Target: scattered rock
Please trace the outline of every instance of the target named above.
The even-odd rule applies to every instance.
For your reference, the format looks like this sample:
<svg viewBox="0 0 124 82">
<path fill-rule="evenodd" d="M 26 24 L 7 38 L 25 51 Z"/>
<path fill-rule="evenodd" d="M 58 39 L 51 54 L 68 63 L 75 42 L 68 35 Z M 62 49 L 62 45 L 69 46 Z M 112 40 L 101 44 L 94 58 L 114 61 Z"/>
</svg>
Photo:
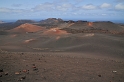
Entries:
<svg viewBox="0 0 124 82">
<path fill-rule="evenodd" d="M 3 72 L 3 69 L 0 69 L 0 72 Z"/>
<path fill-rule="evenodd" d="M 35 64 L 31 64 L 34 66 L 35 66 Z"/>
<path fill-rule="evenodd" d="M 26 77 L 25 75 L 23 76 L 22 76 L 17 80 L 20 81 L 21 81 L 27 78 Z"/>
<path fill-rule="evenodd" d="M 117 73 L 117 71 L 112 71 L 113 73 Z"/>
<path fill-rule="evenodd" d="M 36 66 L 32 66 L 32 68 L 36 68 Z"/>
<path fill-rule="evenodd" d="M 28 70 L 24 70 L 22 71 L 26 73 L 27 71 Z"/>
<path fill-rule="evenodd" d="M 18 81 L 22 81 L 24 79 L 21 78 L 19 79 L 18 80 Z"/>
<path fill-rule="evenodd" d="M 0 74 L 0 77 L 2 77 L 2 74 Z"/>
<path fill-rule="evenodd" d="M 38 68 L 34 68 L 33 71 L 39 70 L 38 69 Z"/>
<path fill-rule="evenodd" d="M 100 77 L 101 77 L 101 75 L 97 75 Z"/>
<path fill-rule="evenodd" d="M 33 71 L 35 71 L 39 69 L 34 65 L 36 64 L 32 64 L 33 66 L 32 65 Z"/>
<path fill-rule="evenodd" d="M 25 79 L 26 79 L 26 76 L 25 75 L 20 78 Z"/>
<path fill-rule="evenodd" d="M 17 75 L 21 74 L 19 72 L 15 72 L 16 76 Z"/>
<path fill-rule="evenodd" d="M 22 70 L 23 72 L 29 74 L 29 70 Z"/>
<path fill-rule="evenodd" d="M 8 75 L 8 72 L 3 73 L 6 75 Z"/>
</svg>

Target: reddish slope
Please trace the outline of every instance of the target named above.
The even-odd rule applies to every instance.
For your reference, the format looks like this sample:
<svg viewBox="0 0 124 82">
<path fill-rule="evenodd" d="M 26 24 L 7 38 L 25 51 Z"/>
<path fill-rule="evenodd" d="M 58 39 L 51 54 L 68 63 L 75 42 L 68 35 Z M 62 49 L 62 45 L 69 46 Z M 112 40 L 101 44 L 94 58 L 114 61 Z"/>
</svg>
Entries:
<svg viewBox="0 0 124 82">
<path fill-rule="evenodd" d="M 69 33 L 65 32 L 67 31 L 61 30 L 58 28 L 52 28 L 48 30 L 43 33 L 43 34 L 48 35 L 65 35 Z"/>
<path fill-rule="evenodd" d="M 43 30 L 43 28 L 39 26 L 31 24 L 26 23 L 24 24 L 23 24 L 9 31 L 12 32 L 17 32 L 21 33 L 30 32 L 36 32 L 42 30 Z"/>
</svg>

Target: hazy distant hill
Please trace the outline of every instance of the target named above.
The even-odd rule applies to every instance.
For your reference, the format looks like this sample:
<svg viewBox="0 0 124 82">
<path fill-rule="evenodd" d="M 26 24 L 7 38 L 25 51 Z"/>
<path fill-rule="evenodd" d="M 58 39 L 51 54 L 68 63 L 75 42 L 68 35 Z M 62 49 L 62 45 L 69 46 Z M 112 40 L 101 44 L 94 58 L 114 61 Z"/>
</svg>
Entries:
<svg viewBox="0 0 124 82">
<path fill-rule="evenodd" d="M 9 30 L 14 28 L 22 24 L 18 23 L 3 23 L 1 24 L 0 25 L 0 30 Z"/>
<path fill-rule="evenodd" d="M 6 22 L 0 21 L 0 25 L 1 24 Z"/>
<path fill-rule="evenodd" d="M 32 20 L 17 20 L 16 22 L 12 23 L 4 23 L 0 24 L 0 30 L 9 30 L 15 28 L 16 28 L 17 33 L 18 32 L 20 32 L 19 30 L 26 32 L 32 32 L 34 31 L 30 29 L 35 29 L 33 28 L 37 29 L 37 27 L 43 27 L 47 29 L 56 28 L 56 27 L 60 29 L 64 30 L 70 33 L 109 33 L 116 34 L 120 32 L 120 34 L 123 34 L 124 30 L 124 26 L 119 24 L 116 24 L 112 22 L 108 21 L 104 21 L 90 22 L 81 20 L 75 21 L 71 20 L 65 21 L 59 18 L 58 19 L 56 18 L 47 18 L 49 19 L 42 20 L 38 22 L 36 22 Z M 21 27 L 23 23 L 24 24 L 26 23 L 33 24 L 28 26 L 28 24 L 25 29 L 23 27 L 23 29 L 21 28 L 17 31 L 17 28 L 15 27 L 20 27 L 21 24 Z"/>
<path fill-rule="evenodd" d="M 53 18 L 49 18 L 45 20 L 41 20 L 40 23 L 43 24 L 54 24 L 52 25 L 62 23 L 64 22 L 62 19 L 58 18 L 59 19 Z"/>
<path fill-rule="evenodd" d="M 35 21 L 33 20 L 18 20 L 14 23 L 23 23 L 21 24 L 26 23 L 35 23 Z"/>
<path fill-rule="evenodd" d="M 0 23 L 0 30 L 9 30 L 15 28 L 20 25 L 22 24 L 29 23 L 35 23 L 35 21 L 31 20 L 17 20 L 16 22 L 4 23 Z"/>
</svg>

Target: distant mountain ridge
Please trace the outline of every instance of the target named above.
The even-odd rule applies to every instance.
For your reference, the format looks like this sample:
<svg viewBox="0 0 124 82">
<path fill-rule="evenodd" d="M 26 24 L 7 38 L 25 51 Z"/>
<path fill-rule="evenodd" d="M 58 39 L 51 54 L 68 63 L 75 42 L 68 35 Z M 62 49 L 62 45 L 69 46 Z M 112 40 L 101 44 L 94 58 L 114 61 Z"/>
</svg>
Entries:
<svg viewBox="0 0 124 82">
<path fill-rule="evenodd" d="M 33 20 L 26 20 L 28 19 L 22 20 L 17 20 L 16 22 L 10 23 L 4 23 L 0 24 L 0 30 L 6 30 L 15 29 L 16 27 L 16 31 L 19 32 L 33 32 L 37 31 L 34 29 L 38 29 L 39 27 L 43 27 L 45 29 L 58 28 L 62 30 L 66 31 L 70 33 L 111 33 L 116 34 L 120 32 L 121 32 L 122 35 L 124 30 L 124 25 L 117 24 L 110 21 L 101 21 L 91 22 L 83 20 L 74 21 L 72 20 L 66 20 L 68 21 L 63 20 L 60 18 L 47 18 L 49 19 L 42 20 L 37 22 Z M 18 27 L 20 27 L 22 27 L 20 28 L 18 28 L 18 31 L 17 28 Z M 26 27 L 24 28 L 22 28 L 24 26 Z"/>
<path fill-rule="evenodd" d="M 1 24 L 6 22 L 0 21 L 0 25 Z"/>
<path fill-rule="evenodd" d="M 60 18 L 56 19 L 58 18 L 50 18 L 43 20 L 39 21 L 40 23 L 45 24 L 54 24 L 63 23 L 64 21 Z"/>
<path fill-rule="evenodd" d="M 37 21 L 31 20 L 18 20 L 14 23 L 23 23 L 21 24 L 26 23 L 35 23 Z"/>
</svg>

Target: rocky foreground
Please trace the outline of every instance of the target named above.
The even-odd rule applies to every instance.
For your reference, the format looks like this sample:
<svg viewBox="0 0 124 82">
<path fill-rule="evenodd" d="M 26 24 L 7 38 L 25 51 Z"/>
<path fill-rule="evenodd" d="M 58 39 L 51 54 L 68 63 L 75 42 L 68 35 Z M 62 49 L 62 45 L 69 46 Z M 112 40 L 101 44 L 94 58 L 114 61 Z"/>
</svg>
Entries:
<svg viewBox="0 0 124 82">
<path fill-rule="evenodd" d="M 17 53 L 1 53 L 0 56 L 0 82 L 20 82 L 18 81 L 27 82 L 124 82 L 124 62 L 114 59 L 108 58 L 110 59 L 105 58 L 101 58 L 95 57 L 96 58 L 90 57 L 86 54 L 78 53 L 62 53 L 58 52 L 38 53 L 19 53 L 15 52 Z"/>
</svg>

